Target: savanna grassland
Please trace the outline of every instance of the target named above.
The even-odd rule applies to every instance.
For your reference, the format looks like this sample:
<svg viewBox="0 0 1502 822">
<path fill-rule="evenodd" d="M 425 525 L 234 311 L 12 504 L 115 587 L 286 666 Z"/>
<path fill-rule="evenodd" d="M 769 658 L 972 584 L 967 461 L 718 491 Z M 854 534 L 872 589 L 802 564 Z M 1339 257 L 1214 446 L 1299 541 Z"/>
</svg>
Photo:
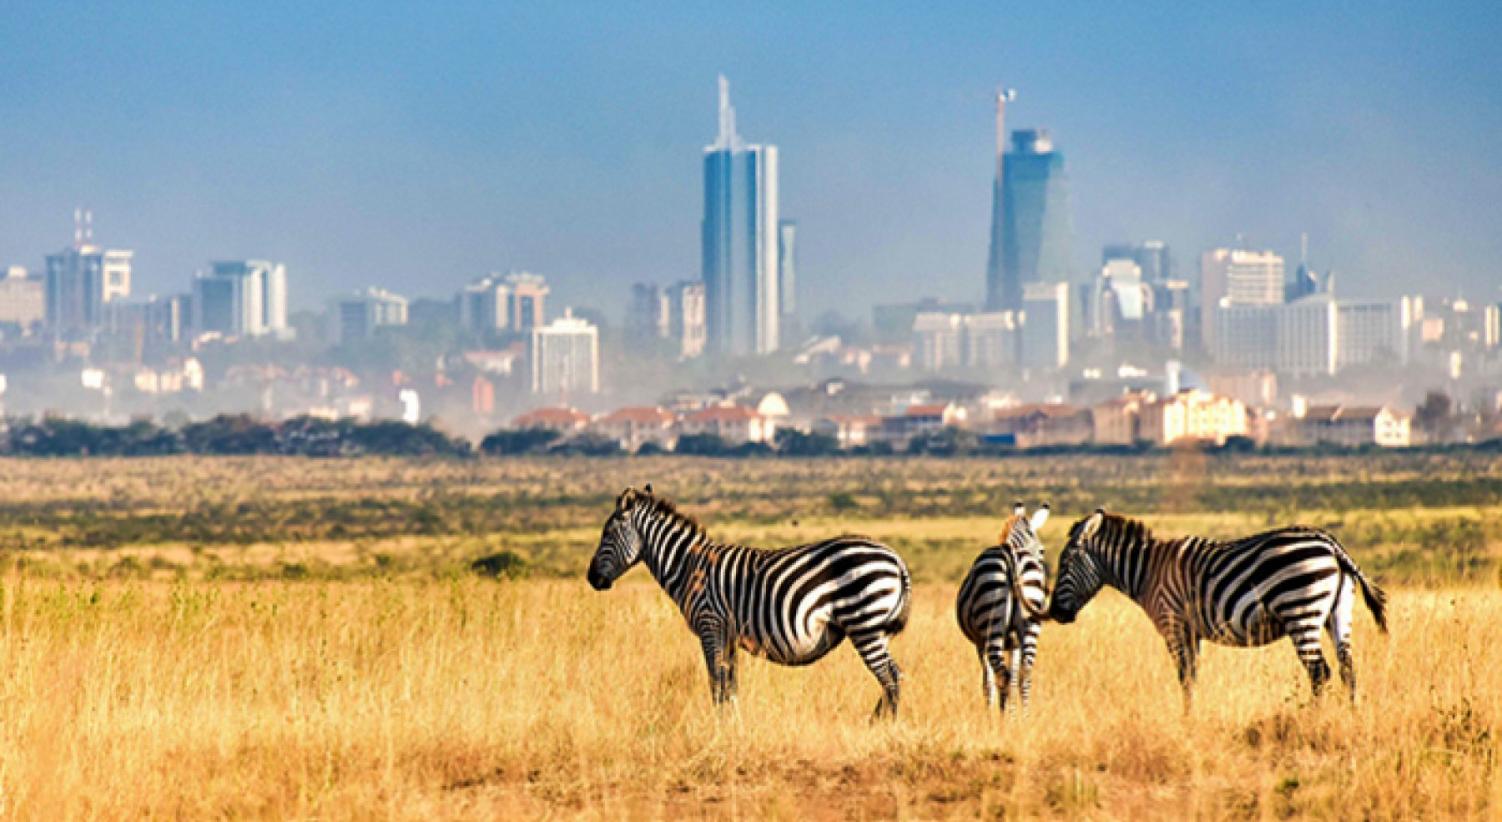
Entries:
<svg viewBox="0 0 1502 822">
<path fill-rule="evenodd" d="M 732 816 L 802 818 L 1041 816 L 1426 817 L 1495 816 L 1502 807 L 1497 735 L 1502 729 L 1502 461 L 1488 454 L 1458 452 L 1335 456 L 1163 454 L 1114 457 L 1051 456 L 989 460 L 717 460 L 661 459 L 420 461 L 196 458 L 0 461 L 0 815 L 23 818 L 258 817 Z M 1072 625 L 1044 629 L 1030 716 L 994 717 L 981 706 L 978 663 L 952 622 L 956 582 L 1017 498 L 1054 505 L 1042 538 L 1055 557 L 1069 523 L 1098 505 L 1143 515 L 1161 532 L 1228 535 L 1295 520 L 1331 528 L 1392 594 L 1391 635 L 1381 635 L 1358 604 L 1355 642 L 1362 701 L 1314 700 L 1289 644 L 1248 651 L 1207 647 L 1195 709 L 1184 716 L 1171 663 L 1144 616 L 1109 591 Z M 725 538 L 775 546 L 851 530 L 887 540 L 908 558 L 916 581 L 913 620 L 893 648 L 906 673 L 902 718 L 870 724 L 878 689 L 849 648 L 803 670 L 744 660 L 738 709 L 712 712 L 696 640 L 641 570 L 608 593 L 591 592 L 581 576 L 615 492 L 649 481 Z"/>
</svg>

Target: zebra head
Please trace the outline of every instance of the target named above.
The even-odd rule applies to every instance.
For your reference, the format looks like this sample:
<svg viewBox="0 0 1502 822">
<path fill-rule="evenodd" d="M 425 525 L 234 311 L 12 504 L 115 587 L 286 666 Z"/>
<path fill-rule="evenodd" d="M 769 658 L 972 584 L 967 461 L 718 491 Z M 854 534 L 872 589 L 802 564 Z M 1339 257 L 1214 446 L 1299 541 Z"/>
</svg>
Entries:
<svg viewBox="0 0 1502 822">
<path fill-rule="evenodd" d="M 1046 557 L 1044 547 L 1037 534 L 1046 522 L 1050 513 L 1049 505 L 1045 503 L 1035 510 L 1030 518 L 1026 514 L 1025 504 L 1019 501 L 1014 504 L 1013 514 L 1006 522 L 999 539 L 1000 544 L 1005 545 L 1013 555 L 1015 568 L 1023 568 L 1023 555 L 1031 555 L 1037 564 L 1032 566 L 1042 572 L 1043 577 L 1036 581 L 1046 603 Z M 1015 598 L 1022 610 L 1032 619 L 1047 619 L 1047 614 L 1042 602 L 1035 604 L 1025 594 L 1022 573 L 1012 574 L 1011 581 Z"/>
<path fill-rule="evenodd" d="M 651 487 L 649 483 L 642 492 L 630 486 L 617 497 L 614 511 L 605 523 L 600 542 L 587 571 L 587 581 L 596 590 L 608 590 L 612 584 L 641 558 L 642 537 L 633 518 L 633 514 L 639 505 L 651 498 Z"/>
<path fill-rule="evenodd" d="M 1097 594 L 1105 581 L 1095 551 L 1095 541 L 1105 517 L 1104 509 L 1097 509 L 1093 514 L 1075 523 L 1071 528 L 1068 541 L 1061 554 L 1057 571 L 1057 581 L 1050 602 L 1049 615 L 1053 620 L 1066 624 L 1074 621 L 1079 611 Z"/>
</svg>

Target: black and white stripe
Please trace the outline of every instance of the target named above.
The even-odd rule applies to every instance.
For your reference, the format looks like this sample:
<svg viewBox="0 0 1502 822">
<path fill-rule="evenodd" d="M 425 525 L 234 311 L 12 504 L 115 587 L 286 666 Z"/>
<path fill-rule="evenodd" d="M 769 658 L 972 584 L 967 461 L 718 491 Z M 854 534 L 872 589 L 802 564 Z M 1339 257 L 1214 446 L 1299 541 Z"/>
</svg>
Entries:
<svg viewBox="0 0 1502 822">
<path fill-rule="evenodd" d="M 1037 535 L 1049 515 L 1048 505 L 1042 505 L 1029 520 L 1020 501 L 1005 523 L 998 544 L 980 553 L 956 595 L 956 616 L 962 632 L 976 648 L 983 671 L 982 686 L 987 706 L 998 703 L 1004 712 L 1011 683 L 1015 675 L 1023 707 L 1027 707 L 1030 697 L 1032 673 L 1045 605 L 1046 566 L 1044 548 Z"/>
<path fill-rule="evenodd" d="M 1151 618 L 1176 662 L 1187 705 L 1192 692 L 1201 640 L 1239 647 L 1262 646 L 1288 635 L 1307 671 L 1316 695 L 1331 676 L 1320 646 L 1320 630 L 1328 630 L 1334 642 L 1341 676 L 1354 700 L 1356 689 L 1351 650 L 1354 589 L 1358 586 L 1380 629 L 1386 632 L 1385 593 L 1363 574 L 1340 543 L 1326 531 L 1300 526 L 1288 527 L 1225 543 L 1197 537 L 1168 540 L 1156 539 L 1142 522 L 1099 510 L 1074 525 L 1061 557 L 1049 615 L 1061 622 L 1070 622 L 1103 585 L 1114 587 L 1135 600 Z"/>
<path fill-rule="evenodd" d="M 670 502 L 653 495 L 649 484 L 644 491 L 629 488 L 619 496 L 588 571 L 588 581 L 602 591 L 640 560 L 676 604 L 702 644 L 714 700 L 722 704 L 736 695 L 736 647 L 787 666 L 815 663 L 848 636 L 884 691 L 876 713 L 897 712 L 900 673 L 888 650 L 890 639 L 904 628 L 910 611 L 911 580 L 903 560 L 889 547 L 862 537 L 844 536 L 794 548 L 767 550 L 713 542 L 695 520 L 676 511 Z"/>
</svg>

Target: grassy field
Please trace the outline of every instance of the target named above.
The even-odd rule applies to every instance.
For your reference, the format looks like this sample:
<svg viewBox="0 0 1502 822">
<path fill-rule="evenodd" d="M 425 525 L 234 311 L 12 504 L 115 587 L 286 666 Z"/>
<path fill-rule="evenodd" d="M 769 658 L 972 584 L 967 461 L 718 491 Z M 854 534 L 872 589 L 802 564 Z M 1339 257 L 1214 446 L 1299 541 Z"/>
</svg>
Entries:
<svg viewBox="0 0 1502 822">
<path fill-rule="evenodd" d="M 1033 816 L 1495 816 L 1502 807 L 1497 735 L 1502 729 L 1502 596 L 1497 577 L 1502 468 L 1483 458 L 1451 455 L 1297 458 L 1170 456 L 1101 460 L 724 462 L 677 460 L 469 462 L 255 460 L 0 461 L 0 817 L 175 817 L 460 818 L 551 814 L 649 818 L 694 815 L 802 818 Z M 1042 537 L 1055 557 L 1068 522 L 1100 503 L 1145 514 L 1159 529 L 1234 533 L 1288 518 L 1334 527 L 1394 594 L 1387 637 L 1358 606 L 1356 651 L 1362 701 L 1313 700 L 1289 645 L 1244 651 L 1207 647 L 1195 711 L 1183 716 L 1170 661 L 1144 616 L 1108 592 L 1074 624 L 1044 630 L 1031 715 L 999 718 L 981 707 L 978 663 L 952 622 L 954 585 L 1014 497 L 1052 501 L 1057 512 Z M 900 721 L 868 723 L 879 690 L 848 647 L 806 670 L 745 661 L 737 711 L 712 712 L 697 644 L 669 602 L 639 569 L 611 593 L 592 593 L 579 577 L 615 491 L 644 480 L 681 499 L 720 535 L 772 545 L 850 529 L 888 539 L 908 557 L 917 580 L 913 621 L 893 648 L 907 675 Z M 504 550 L 521 563 L 515 575 L 484 579 L 467 571 L 470 560 Z"/>
</svg>

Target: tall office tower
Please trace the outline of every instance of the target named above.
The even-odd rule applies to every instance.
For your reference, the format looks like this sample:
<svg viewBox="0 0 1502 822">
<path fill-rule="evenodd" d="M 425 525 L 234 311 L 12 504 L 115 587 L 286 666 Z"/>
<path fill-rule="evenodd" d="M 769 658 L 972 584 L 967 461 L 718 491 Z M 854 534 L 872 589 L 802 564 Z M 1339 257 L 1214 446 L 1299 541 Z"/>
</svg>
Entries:
<svg viewBox="0 0 1502 822">
<path fill-rule="evenodd" d="M 781 220 L 778 227 L 778 268 L 779 330 L 783 335 L 797 334 L 796 253 L 797 222 L 792 220 Z M 789 344 L 797 341 L 788 339 Z"/>
<path fill-rule="evenodd" d="M 194 328 L 198 333 L 216 332 L 229 336 L 244 336 L 253 337 L 271 334 L 282 336 L 288 333 L 286 303 L 286 277 L 284 265 L 265 261 L 213 261 L 208 271 L 195 276 L 193 287 Z"/>
<path fill-rule="evenodd" d="M 456 297 L 460 327 L 467 331 L 478 334 L 493 333 L 507 329 L 509 325 L 508 311 L 510 288 L 498 274 L 491 274 L 475 281 L 464 287 Z"/>
<path fill-rule="evenodd" d="M 505 276 L 505 282 L 509 289 L 509 295 L 507 303 L 510 327 L 518 333 L 526 333 L 545 323 L 545 298 L 551 292 L 543 275 L 527 272 L 512 272 Z"/>
<path fill-rule="evenodd" d="M 1007 134 L 1005 124 L 1006 105 L 1017 97 L 1014 89 L 998 90 L 995 100 L 995 138 L 992 217 L 987 265 L 985 306 L 989 311 L 1001 308 L 1006 301 L 1004 293 L 1004 239 L 1006 235 L 1006 219 L 1005 170 Z"/>
<path fill-rule="evenodd" d="M 403 326 L 407 324 L 409 304 L 407 298 L 378 287 L 368 287 L 350 295 L 337 298 L 330 305 L 329 328 L 335 344 L 346 344 L 359 342 L 368 339 L 375 334 L 377 328 L 385 326 Z"/>
<path fill-rule="evenodd" d="M 1090 326 L 1093 336 L 1109 340 L 1142 341 L 1148 337 L 1148 325 L 1155 311 L 1153 288 L 1144 281 L 1142 268 L 1134 260 L 1127 258 L 1112 258 L 1105 263 L 1091 293 Z"/>
<path fill-rule="evenodd" d="M 1072 233 L 1068 185 L 1063 153 L 1056 151 L 1047 130 L 1020 130 L 1012 132 L 1012 150 L 998 157 L 998 175 L 1001 181 L 993 216 L 991 265 L 988 271 L 987 310 L 1016 310 L 1022 307 L 1024 286 L 1037 282 L 1051 283 L 1070 282 L 1072 275 L 1071 251 Z M 998 127 L 1004 126 L 1002 119 L 1006 95 L 998 96 Z M 995 248 L 1000 247 L 999 260 Z"/>
<path fill-rule="evenodd" d="M 680 359 L 690 359 L 703 355 L 707 339 L 706 316 L 706 291 L 703 281 L 683 281 L 670 286 L 666 291 L 669 308 L 669 336 L 678 346 Z"/>
<path fill-rule="evenodd" d="M 55 336 L 71 338 L 86 337 L 99 330 L 105 321 L 104 305 L 115 300 L 127 298 L 130 294 L 133 252 L 124 250 L 105 250 L 93 243 L 91 212 L 75 211 L 75 232 L 73 244 L 59 253 L 47 256 L 45 280 L 46 324 Z"/>
<path fill-rule="evenodd" d="M 1219 248 L 1205 252 L 1201 258 L 1201 334 L 1206 350 L 1216 351 L 1216 325 L 1217 309 L 1222 306 L 1282 305 L 1285 295 L 1284 258 L 1270 251 L 1253 251 L 1238 249 Z"/>
<path fill-rule="evenodd" d="M 625 326 L 626 335 L 629 340 L 640 343 L 669 338 L 671 333 L 671 314 L 670 297 L 668 291 L 652 283 L 637 283 L 632 285 L 630 301 L 628 305 Z"/>
<path fill-rule="evenodd" d="M 1063 368 L 1069 361 L 1070 319 L 1069 284 L 1061 282 L 1036 282 L 1024 284 L 1022 297 L 1023 315 L 1020 349 L 1020 359 L 1024 367 L 1048 370 Z"/>
<path fill-rule="evenodd" d="M 565 315 L 544 326 L 532 329 L 529 356 L 532 394 L 543 395 L 593 394 L 599 392 L 599 355 L 597 327 L 589 321 L 573 316 L 571 310 L 566 310 Z"/>
<path fill-rule="evenodd" d="M 701 226 L 702 276 L 705 285 L 708 350 L 717 355 L 766 354 L 778 348 L 781 301 L 778 288 L 778 242 L 779 238 L 778 155 L 776 146 L 744 144 L 736 130 L 734 111 L 730 103 L 728 82 L 722 74 L 719 79 L 719 132 L 716 142 L 704 149 L 704 212 Z"/>
<path fill-rule="evenodd" d="M 1150 284 L 1156 284 L 1172 279 L 1170 251 L 1165 242 L 1158 240 L 1150 240 L 1137 243 L 1117 243 L 1103 246 L 1102 265 L 1108 265 L 1114 260 L 1128 260 L 1136 264 L 1141 270 L 1141 279 Z"/>
</svg>

